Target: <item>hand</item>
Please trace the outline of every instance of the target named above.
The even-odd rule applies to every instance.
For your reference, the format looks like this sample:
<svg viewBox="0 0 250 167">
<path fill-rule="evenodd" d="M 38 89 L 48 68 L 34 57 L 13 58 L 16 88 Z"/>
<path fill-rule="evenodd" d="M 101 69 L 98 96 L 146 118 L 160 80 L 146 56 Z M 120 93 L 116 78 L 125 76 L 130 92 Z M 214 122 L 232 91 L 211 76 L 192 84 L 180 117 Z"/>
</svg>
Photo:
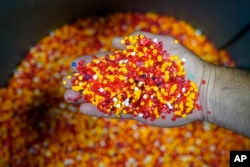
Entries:
<svg viewBox="0 0 250 167">
<path fill-rule="evenodd" d="M 203 115 L 202 111 L 199 111 L 195 108 L 191 114 L 188 114 L 187 118 L 179 118 L 175 120 L 176 121 L 171 120 L 173 113 L 167 114 L 165 119 L 160 118 L 152 121 L 149 119 L 145 119 L 138 116 L 127 115 L 121 114 L 121 117 L 117 117 L 115 114 L 111 115 L 104 114 L 98 110 L 96 106 L 90 103 L 85 103 L 84 99 L 80 93 L 71 90 L 71 79 L 73 78 L 73 75 L 65 76 L 64 80 L 66 89 L 68 88 L 65 93 L 65 98 L 68 102 L 73 103 L 80 103 L 80 111 L 84 114 L 92 116 L 100 117 L 119 118 L 132 119 L 137 120 L 146 124 L 163 127 L 172 127 L 179 126 L 190 123 L 196 120 L 203 120 Z M 149 38 L 156 39 L 163 42 L 163 49 L 167 51 L 171 55 L 178 55 L 185 63 L 184 67 L 186 72 L 186 77 L 196 83 L 200 90 L 202 78 L 204 72 L 205 62 L 199 58 L 193 53 L 180 44 L 173 38 L 169 36 L 163 35 L 155 35 L 150 33 L 139 31 L 130 35 L 134 36 L 137 35 L 142 34 Z M 121 38 L 114 38 L 112 44 L 117 49 L 125 49 L 125 45 L 120 44 Z M 76 63 L 83 59 L 87 63 L 92 60 L 92 56 L 84 56 L 75 60 Z M 199 91 L 200 95 L 198 102 L 199 105 L 203 104 L 204 99 L 201 99 L 205 96 L 202 91 Z M 95 56 L 100 57 L 107 55 L 109 53 L 100 53 Z M 74 66 L 72 69 L 75 73 L 77 71 Z"/>
</svg>

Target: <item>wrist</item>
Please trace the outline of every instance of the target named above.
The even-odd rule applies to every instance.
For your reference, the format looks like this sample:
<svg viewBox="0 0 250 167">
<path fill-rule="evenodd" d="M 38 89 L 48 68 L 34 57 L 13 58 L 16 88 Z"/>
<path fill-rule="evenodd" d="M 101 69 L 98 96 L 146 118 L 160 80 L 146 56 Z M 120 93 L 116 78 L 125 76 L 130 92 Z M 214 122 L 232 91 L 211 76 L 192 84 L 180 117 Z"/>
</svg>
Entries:
<svg viewBox="0 0 250 167">
<path fill-rule="evenodd" d="M 214 103 L 218 101 L 217 98 L 218 97 L 216 92 L 214 88 L 215 86 L 216 70 L 217 66 L 206 62 L 204 62 L 204 69 L 200 84 L 199 88 L 200 98 L 200 103 L 202 107 L 202 113 L 201 120 L 210 122 L 214 122 L 214 118 L 216 113 L 213 112 L 216 111 L 215 108 L 218 105 Z"/>
</svg>

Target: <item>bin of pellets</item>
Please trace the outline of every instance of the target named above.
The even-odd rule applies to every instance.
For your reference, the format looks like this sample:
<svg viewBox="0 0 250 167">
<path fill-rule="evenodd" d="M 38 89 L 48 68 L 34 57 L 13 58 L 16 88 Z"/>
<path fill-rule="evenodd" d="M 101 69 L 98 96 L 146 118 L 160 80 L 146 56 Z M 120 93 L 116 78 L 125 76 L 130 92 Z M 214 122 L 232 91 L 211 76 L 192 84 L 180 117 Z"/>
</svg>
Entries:
<svg viewBox="0 0 250 167">
<path fill-rule="evenodd" d="M 154 127 L 131 120 L 124 120 L 90 117 L 80 113 L 79 106 L 67 103 L 63 96 L 65 89 L 62 81 L 64 76 L 71 73 L 71 64 L 75 58 L 85 55 L 93 55 L 99 52 L 115 50 L 111 44 L 112 37 L 121 36 L 127 36 L 137 29 L 157 34 L 170 35 L 174 37 L 176 41 L 188 48 L 206 61 L 220 65 L 235 66 L 234 62 L 225 50 L 219 50 L 210 42 L 206 36 L 196 29 L 186 21 L 177 19 L 171 16 L 158 14 L 154 12 L 120 12 L 96 16 L 83 17 L 71 22 L 67 22 L 63 25 L 54 29 L 31 46 L 21 61 L 15 68 L 12 76 L 8 79 L 8 84 L 0 89 L 0 166 L 18 166 L 23 167 L 48 166 L 127 166 L 132 167 L 139 166 L 228 166 L 230 150 L 246 150 L 250 148 L 250 141 L 245 137 L 223 128 L 204 122 L 196 122 L 176 128 L 164 128 Z M 131 80 L 131 84 L 128 77 L 128 83 L 134 86 L 123 101 L 130 97 L 131 103 L 136 102 L 135 91 L 137 86 L 140 91 L 139 83 Z M 151 81 L 153 76 L 147 76 L 146 70 L 136 76 L 145 83 Z M 143 112 L 145 119 L 158 119 L 161 113 L 150 114 Z M 161 102 L 167 100 L 164 95 L 164 99 L 156 98 L 159 106 L 164 107 Z M 188 113 L 180 113 L 173 118 L 188 117 Z M 169 58 L 167 62 L 177 62 L 179 57 Z M 104 85 L 97 85 L 97 90 L 105 89 Z M 136 38 L 151 40 L 143 35 Z M 79 84 L 75 84 L 75 90 L 80 91 Z M 141 112 L 134 113 L 134 110 L 127 109 L 132 114 L 138 114 Z M 160 45 L 155 45 L 158 51 L 162 50 Z M 119 115 L 122 111 L 117 109 L 115 114 Z M 150 101 L 139 101 L 149 105 Z M 155 61 L 160 61 L 160 58 L 151 58 Z M 192 84 L 185 80 L 185 85 Z M 106 112 L 105 104 L 99 106 L 104 108 Z M 118 107 L 113 104 L 107 107 Z M 159 68 L 164 65 L 160 62 Z M 147 90 L 142 89 L 146 95 Z M 152 45 L 155 41 L 149 41 Z M 96 105 L 100 102 L 96 99 Z"/>
</svg>

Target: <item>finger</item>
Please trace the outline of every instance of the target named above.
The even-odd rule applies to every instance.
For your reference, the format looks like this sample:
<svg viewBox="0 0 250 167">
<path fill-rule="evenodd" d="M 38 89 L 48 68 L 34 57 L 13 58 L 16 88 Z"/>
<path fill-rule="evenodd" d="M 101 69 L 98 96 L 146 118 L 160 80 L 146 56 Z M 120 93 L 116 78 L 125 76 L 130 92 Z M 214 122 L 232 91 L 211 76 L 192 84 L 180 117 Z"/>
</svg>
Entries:
<svg viewBox="0 0 250 167">
<path fill-rule="evenodd" d="M 82 56 L 76 59 L 72 62 L 71 67 L 73 72 L 78 72 L 77 67 L 78 63 L 82 61 L 84 61 L 85 65 L 86 64 L 92 61 L 94 55 L 95 56 L 98 58 L 103 57 L 111 53 L 112 52 L 101 52 L 101 53 L 90 55 L 88 55 Z"/>
<path fill-rule="evenodd" d="M 78 72 L 77 67 L 78 63 L 82 61 L 84 61 L 86 63 L 91 61 L 93 57 L 93 55 L 85 55 L 83 56 L 82 56 L 74 60 L 71 64 L 71 68 L 73 72 Z"/>
<path fill-rule="evenodd" d="M 76 92 L 70 89 L 69 89 L 65 91 L 64 96 L 65 100 L 70 103 L 83 103 L 84 101 L 84 99 L 82 95 L 78 92 Z"/>
<path fill-rule="evenodd" d="M 131 115 L 126 114 L 125 116 L 125 114 L 121 114 L 118 116 L 113 113 L 109 114 L 104 113 L 99 110 L 98 109 L 96 106 L 90 103 L 83 103 L 82 105 L 81 103 L 80 110 L 83 114 L 85 114 L 91 116 L 98 117 L 113 118 L 119 119 L 117 118 L 124 119 L 132 119 L 133 116 Z"/>
<path fill-rule="evenodd" d="M 80 107 L 80 112 L 86 115 L 97 117 L 111 118 L 120 119 L 129 119 L 138 121 L 145 124 L 154 126 L 163 127 L 176 127 L 185 125 L 195 120 L 192 116 L 190 118 L 186 118 L 184 119 L 180 118 L 177 120 L 172 120 L 173 113 L 171 114 L 161 114 L 165 116 L 165 118 L 164 119 L 160 118 L 159 119 L 151 120 L 148 117 L 147 119 L 143 118 L 143 115 L 140 115 L 134 116 L 130 114 L 121 114 L 118 116 L 114 114 L 106 114 L 98 110 L 96 106 L 90 103 L 82 103 Z"/>
</svg>

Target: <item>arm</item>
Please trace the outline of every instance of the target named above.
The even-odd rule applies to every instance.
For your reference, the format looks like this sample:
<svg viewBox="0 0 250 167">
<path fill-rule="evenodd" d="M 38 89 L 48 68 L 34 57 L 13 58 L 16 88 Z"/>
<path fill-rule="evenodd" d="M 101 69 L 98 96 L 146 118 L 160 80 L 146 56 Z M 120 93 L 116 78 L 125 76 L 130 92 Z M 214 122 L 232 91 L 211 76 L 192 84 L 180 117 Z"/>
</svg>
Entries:
<svg viewBox="0 0 250 167">
<path fill-rule="evenodd" d="M 175 121 L 171 121 L 171 114 L 167 115 L 166 119 L 157 119 L 152 121 L 138 117 L 134 117 L 130 115 L 122 115 L 119 118 L 134 119 L 150 125 L 164 127 L 174 127 L 187 124 L 197 120 L 204 120 L 229 129 L 246 136 L 250 137 L 250 72 L 243 71 L 233 68 L 218 66 L 210 64 L 205 62 L 181 45 L 173 43 L 174 39 L 172 37 L 152 34 L 143 32 L 137 32 L 133 35 L 140 34 L 144 34 L 149 37 L 158 39 L 158 40 L 163 42 L 164 48 L 172 55 L 179 55 L 186 59 L 185 68 L 188 74 L 194 74 L 193 80 L 199 87 L 200 96 L 199 101 L 202 107 L 202 112 L 196 109 L 184 119 L 178 119 Z M 100 117 L 118 118 L 116 115 L 110 115 L 104 114 L 98 110 L 96 106 L 90 103 L 86 103 L 83 96 L 77 103 L 81 103 L 80 110 L 83 114 Z M 64 95 L 66 100 L 71 103 L 76 103 L 68 100 L 68 96 L 71 99 L 81 97 L 78 93 L 71 90 L 71 81 L 66 76 L 64 79 L 66 89 L 68 88 Z M 115 38 L 113 41 L 113 45 L 118 49 L 124 49 L 124 46 L 119 43 L 122 38 Z M 75 60 L 76 63 L 80 60 L 84 60 L 87 62 L 91 61 L 92 56 L 84 56 Z M 107 55 L 104 53 L 100 53 L 95 56 L 100 57 Z M 205 80 L 207 84 L 201 84 L 201 80 Z M 77 71 L 73 66 L 73 72 Z"/>
<path fill-rule="evenodd" d="M 229 129 L 246 136 L 250 137 L 250 72 L 241 70 L 234 68 L 212 65 L 207 63 L 205 66 L 205 70 L 204 75 L 209 78 L 207 88 L 201 88 L 201 91 L 205 92 L 207 98 L 202 98 L 206 100 L 203 105 L 204 109 L 203 112 L 204 120 Z"/>
</svg>

